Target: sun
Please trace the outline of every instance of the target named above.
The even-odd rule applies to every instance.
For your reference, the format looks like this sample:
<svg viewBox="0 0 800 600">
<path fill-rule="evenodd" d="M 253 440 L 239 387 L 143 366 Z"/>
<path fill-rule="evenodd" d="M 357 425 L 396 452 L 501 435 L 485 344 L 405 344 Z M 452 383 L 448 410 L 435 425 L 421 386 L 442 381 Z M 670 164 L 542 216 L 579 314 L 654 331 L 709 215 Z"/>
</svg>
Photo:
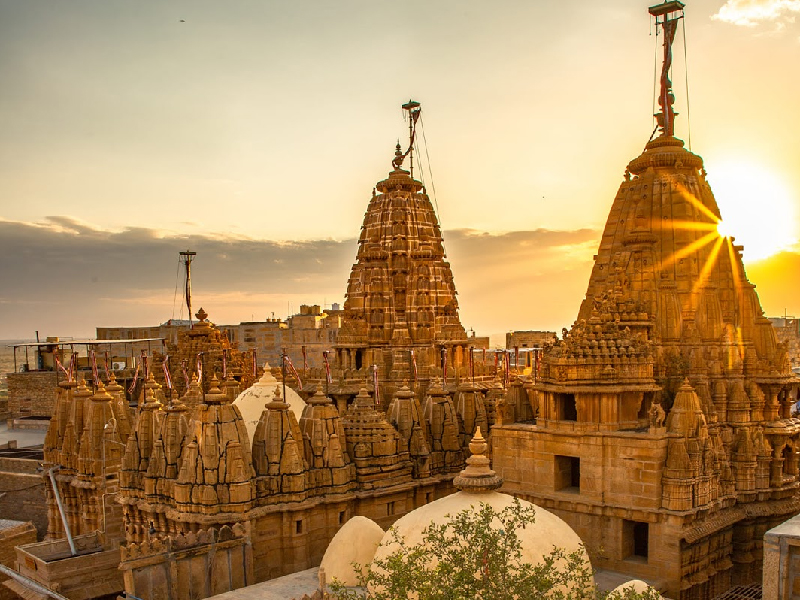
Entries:
<svg viewBox="0 0 800 600">
<path fill-rule="evenodd" d="M 722 219 L 716 229 L 722 237 L 735 237 L 737 245 L 744 245 L 743 259 L 747 262 L 762 260 L 796 244 L 798 240 L 797 203 L 786 184 L 774 173 L 756 164 L 731 161 L 707 165 L 709 183 L 719 206 Z"/>
</svg>

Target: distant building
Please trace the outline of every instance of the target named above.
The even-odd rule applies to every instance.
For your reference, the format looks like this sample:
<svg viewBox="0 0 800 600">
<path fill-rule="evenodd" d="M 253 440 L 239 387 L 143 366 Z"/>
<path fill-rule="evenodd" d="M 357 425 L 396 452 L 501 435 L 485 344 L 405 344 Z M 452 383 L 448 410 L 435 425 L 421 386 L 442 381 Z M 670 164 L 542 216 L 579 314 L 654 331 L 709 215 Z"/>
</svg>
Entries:
<svg viewBox="0 0 800 600">
<path fill-rule="evenodd" d="M 512 350 L 516 348 L 522 349 L 533 348 L 543 348 L 547 343 L 551 343 L 557 339 L 556 333 L 551 331 L 537 331 L 529 330 L 527 331 L 513 331 L 506 333 L 506 349 Z"/>
<path fill-rule="evenodd" d="M 183 319 L 170 319 L 158 326 L 132 327 L 96 327 L 96 336 L 98 340 L 124 340 L 161 338 L 167 343 L 177 344 L 178 338 L 178 332 L 190 329 L 191 321 Z M 149 347 L 145 341 L 133 345 L 133 351 L 135 355 L 144 350 L 150 352 L 152 348 L 152 343 Z"/>
<path fill-rule="evenodd" d="M 782 317 L 773 317 L 769 318 L 775 331 L 778 342 L 786 344 L 787 353 L 793 369 L 800 368 L 800 319 L 788 316 Z"/>
<path fill-rule="evenodd" d="M 285 350 L 299 370 L 303 365 L 303 347 L 309 369 L 323 367 L 322 351 L 333 349 L 341 323 L 342 310 L 338 304 L 333 304 L 331 309 L 323 310 L 320 305 L 308 305 L 302 304 L 299 312 L 285 320 L 278 318 L 269 318 L 263 321 L 250 321 L 233 324 L 216 326 L 229 341 L 232 347 L 243 353 L 255 350 L 260 364 L 267 361 L 273 366 L 279 365 L 281 352 Z M 96 328 L 98 340 L 125 340 L 141 338 L 164 338 L 164 347 L 178 344 L 179 332 L 190 331 L 191 321 L 171 319 L 157 326 L 147 327 L 100 327 Z M 146 344 L 133 350 L 136 356 L 142 350 L 151 351 Z"/>
<path fill-rule="evenodd" d="M 287 323 L 278 318 L 271 318 L 264 321 L 257 321 L 243 322 L 237 325 L 220 325 L 219 329 L 225 333 L 233 346 L 242 352 L 256 351 L 259 363 L 263 365 L 264 361 L 268 361 L 272 365 L 278 364 L 284 332 L 288 327 Z"/>
</svg>

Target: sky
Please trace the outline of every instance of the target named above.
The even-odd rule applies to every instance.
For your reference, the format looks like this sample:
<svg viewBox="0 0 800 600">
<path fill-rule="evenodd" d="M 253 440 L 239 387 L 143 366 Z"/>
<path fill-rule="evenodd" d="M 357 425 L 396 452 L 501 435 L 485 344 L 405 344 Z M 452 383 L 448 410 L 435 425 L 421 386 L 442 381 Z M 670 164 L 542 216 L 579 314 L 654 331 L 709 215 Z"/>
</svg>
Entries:
<svg viewBox="0 0 800 600">
<path fill-rule="evenodd" d="M 659 47 L 644 1 L 610 0 L 604 3 L 450 0 L 394 2 L 357 0 L 247 1 L 0 0 L 0 339 L 50 335 L 92 336 L 96 326 L 151 325 L 182 314 L 175 292 L 178 250 L 197 250 L 193 274 L 194 299 L 220 324 L 287 315 L 305 304 L 342 302 L 361 222 L 374 184 L 389 172 L 395 144 L 408 136 L 400 105 L 410 98 L 422 102 L 421 175 L 435 198 L 459 295 L 462 323 L 485 335 L 516 329 L 559 329 L 572 323 L 585 290 L 599 235 L 628 161 L 638 155 L 652 132 L 654 67 Z M 691 0 L 676 47 L 674 72 L 678 135 L 703 157 L 725 221 L 737 238 L 767 314 L 799 313 L 797 289 L 782 270 L 800 258 L 800 122 L 795 114 L 800 82 L 794 75 L 800 60 L 800 0 Z"/>
</svg>

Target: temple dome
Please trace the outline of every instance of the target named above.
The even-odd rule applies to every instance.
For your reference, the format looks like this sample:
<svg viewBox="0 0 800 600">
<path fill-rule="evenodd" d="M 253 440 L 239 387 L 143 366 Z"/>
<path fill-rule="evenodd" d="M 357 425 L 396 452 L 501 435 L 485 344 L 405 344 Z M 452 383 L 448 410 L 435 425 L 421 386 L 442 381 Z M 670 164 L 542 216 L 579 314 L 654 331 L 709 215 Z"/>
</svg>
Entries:
<svg viewBox="0 0 800 600">
<path fill-rule="evenodd" d="M 608 597 L 624 598 L 629 589 L 630 590 L 638 594 L 642 594 L 651 590 L 656 592 L 656 598 L 663 598 L 653 587 L 643 581 L 634 579 L 620 585 L 610 592 Z"/>
<path fill-rule="evenodd" d="M 265 363 L 263 376 L 253 385 L 239 394 L 233 404 L 238 407 L 241 414 L 251 442 L 255 433 L 257 425 L 266 404 L 272 401 L 276 389 L 280 386 L 280 382 L 271 374 L 269 364 Z M 287 386 L 285 401 L 298 420 L 301 416 L 306 404 L 300 396 L 294 390 Z"/>
<path fill-rule="evenodd" d="M 354 516 L 338 531 L 330 543 L 323 557 L 320 567 L 324 572 L 327 581 L 337 580 L 349 587 L 358 585 L 358 576 L 352 564 L 368 565 L 372 560 L 385 532 L 379 525 L 370 519 L 362 516 Z"/>
<path fill-rule="evenodd" d="M 534 523 L 518 529 L 517 534 L 521 543 L 522 561 L 537 565 L 557 547 L 569 553 L 576 551 L 582 553 L 585 565 L 591 572 L 591 563 L 581 540 L 568 524 L 554 514 L 529 502 L 517 499 L 510 495 L 496 491 L 502 484 L 502 480 L 489 467 L 489 459 L 484 455 L 487 445 L 479 429 L 469 446 L 473 454 L 467 461 L 467 466 L 454 481 L 459 491 L 414 510 L 398 520 L 393 527 L 399 537 L 410 547 L 422 543 L 424 530 L 433 524 L 442 524 L 464 510 L 477 510 L 482 503 L 490 506 L 498 513 L 518 501 L 524 508 L 532 507 L 536 513 Z M 385 558 L 397 548 L 390 532 L 385 534 L 374 558 Z"/>
</svg>

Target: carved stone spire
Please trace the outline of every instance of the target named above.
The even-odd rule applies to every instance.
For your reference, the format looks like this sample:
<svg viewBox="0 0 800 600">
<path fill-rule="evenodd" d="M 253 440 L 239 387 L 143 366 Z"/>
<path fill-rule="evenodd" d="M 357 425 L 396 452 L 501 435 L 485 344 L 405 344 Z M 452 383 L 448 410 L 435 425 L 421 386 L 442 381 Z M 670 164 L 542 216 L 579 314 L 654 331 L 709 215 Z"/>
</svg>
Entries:
<svg viewBox="0 0 800 600">
<path fill-rule="evenodd" d="M 428 424 L 424 417 L 421 406 L 405 381 L 403 386 L 396 392 L 387 412 L 387 419 L 395 428 L 398 432 L 403 448 L 407 449 L 413 462 L 413 477 L 426 477 L 430 475 L 430 437 Z"/>
<path fill-rule="evenodd" d="M 303 443 L 303 449 L 309 470 L 310 492 L 320 495 L 331 493 L 342 493 L 355 489 L 355 467 L 346 451 L 346 438 L 344 425 L 336 407 L 330 398 L 324 396 L 319 389 L 308 401 L 299 422 Z"/>
<path fill-rule="evenodd" d="M 441 383 L 438 379 L 433 381 L 427 392 L 423 408 L 423 413 L 429 428 L 431 439 L 431 474 L 454 472 L 460 470 L 464 463 L 463 449 L 460 440 L 458 418 L 455 407 L 451 398 L 441 387 Z"/>
<path fill-rule="evenodd" d="M 469 449 L 472 454 L 466 461 L 467 465 L 453 481 L 454 486 L 463 492 L 479 493 L 491 491 L 498 489 L 502 486 L 503 480 L 490 467 L 490 461 L 485 455 L 488 447 L 479 427 L 469 445 Z"/>
<path fill-rule="evenodd" d="M 420 378 L 428 379 L 440 365 L 440 346 L 468 345 L 466 333 L 459 320 L 455 286 L 450 265 L 446 260 L 441 229 L 433 206 L 422 183 L 412 178 L 409 172 L 400 168 L 399 161 L 403 156 L 398 146 L 394 170 L 376 186 L 378 193 L 369 202 L 363 222 L 356 259 L 349 278 L 341 328 L 337 340 L 337 368 L 347 370 L 364 370 L 374 364 L 378 365 L 381 380 L 391 380 L 395 389 L 405 379 L 413 379 L 410 350 L 416 349 L 417 372 Z M 394 390 L 386 388 L 382 403 L 386 407 Z M 458 367 L 451 362 L 451 369 Z"/>
<path fill-rule="evenodd" d="M 181 459 L 180 470 L 173 488 L 174 498 L 177 509 L 183 512 L 198 512 L 210 515 L 221 513 L 245 513 L 253 507 L 255 498 L 255 474 L 253 469 L 249 438 L 239 410 L 219 388 L 215 375 L 210 382 L 211 388 L 203 401 L 192 413 L 183 445 L 185 456 Z"/>
<path fill-rule="evenodd" d="M 371 489 L 410 481 L 412 469 L 407 447 L 401 440 L 396 430 L 390 425 L 382 411 L 376 410 L 373 400 L 363 387 L 349 408 L 343 419 L 347 440 L 347 450 L 356 465 L 357 480 L 361 489 Z"/>
<path fill-rule="evenodd" d="M 267 503 L 277 501 L 286 501 L 285 497 L 275 497 L 279 494 L 293 494 L 292 500 L 303 500 L 307 489 L 307 465 L 302 453 L 302 436 L 299 425 L 293 412 L 289 410 L 289 405 L 280 396 L 280 388 L 276 386 L 273 400 L 267 404 L 256 427 L 252 452 L 259 501 Z"/>
</svg>

